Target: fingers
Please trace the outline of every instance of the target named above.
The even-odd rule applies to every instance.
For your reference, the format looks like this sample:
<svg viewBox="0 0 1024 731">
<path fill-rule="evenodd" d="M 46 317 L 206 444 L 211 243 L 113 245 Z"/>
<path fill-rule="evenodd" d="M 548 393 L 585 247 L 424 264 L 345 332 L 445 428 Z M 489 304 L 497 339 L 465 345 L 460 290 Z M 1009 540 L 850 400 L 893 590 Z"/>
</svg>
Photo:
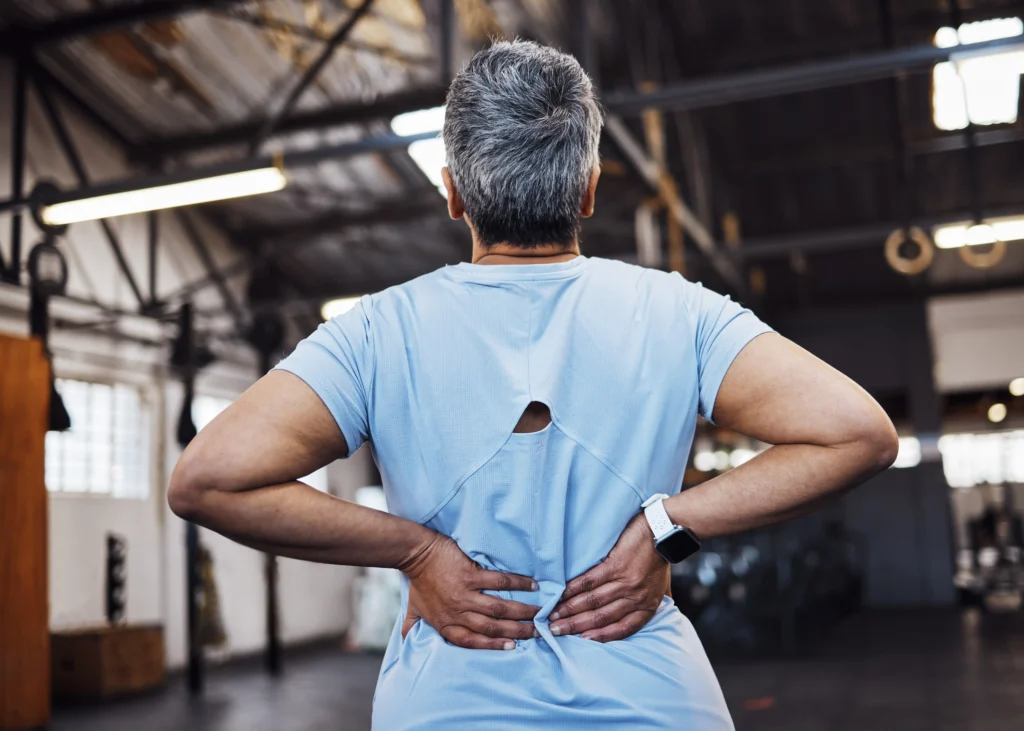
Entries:
<svg viewBox="0 0 1024 731">
<path fill-rule="evenodd" d="M 515 574 L 504 573 L 481 569 L 473 578 L 474 584 L 472 588 L 484 590 L 507 591 L 536 591 L 538 587 L 537 583 L 531 578 Z"/>
<path fill-rule="evenodd" d="M 512 639 L 491 638 L 474 632 L 464 627 L 452 626 L 444 629 L 441 633 L 445 640 L 454 645 L 468 649 L 499 650 L 515 650 L 515 643 Z"/>
<path fill-rule="evenodd" d="M 615 571 L 611 563 L 606 560 L 579 576 L 568 582 L 562 596 L 564 601 L 585 592 L 589 592 L 613 579 Z"/>
<path fill-rule="evenodd" d="M 488 595 L 482 594 L 475 594 L 468 608 L 482 615 L 496 619 L 527 621 L 533 620 L 540 611 L 540 606 L 530 605 L 510 600 L 506 600 Z"/>
<path fill-rule="evenodd" d="M 550 619 L 555 620 L 579 614 L 583 612 L 597 610 L 624 596 L 628 589 L 621 583 L 613 581 L 602 585 L 593 590 L 578 595 L 556 606 L 550 615 Z"/>
<path fill-rule="evenodd" d="M 410 606 L 408 610 L 402 626 L 401 633 L 403 639 L 406 638 L 411 629 L 420 618 L 415 614 L 411 606 Z"/>
<path fill-rule="evenodd" d="M 551 633 L 557 636 L 581 634 L 593 630 L 603 629 L 636 612 L 636 607 L 633 602 L 623 599 L 618 599 L 595 610 L 587 611 L 565 619 L 550 624 Z"/>
<path fill-rule="evenodd" d="M 653 611 L 637 611 L 629 614 L 618 621 L 601 629 L 589 630 L 582 634 L 582 638 L 599 642 L 607 642 L 625 639 L 639 631 L 653 615 Z"/>
<path fill-rule="evenodd" d="M 500 620 L 484 615 L 473 612 L 467 612 L 458 618 L 459 625 L 467 628 L 477 634 L 490 638 L 521 640 L 533 638 L 537 631 L 532 623 L 507 620 Z"/>
</svg>

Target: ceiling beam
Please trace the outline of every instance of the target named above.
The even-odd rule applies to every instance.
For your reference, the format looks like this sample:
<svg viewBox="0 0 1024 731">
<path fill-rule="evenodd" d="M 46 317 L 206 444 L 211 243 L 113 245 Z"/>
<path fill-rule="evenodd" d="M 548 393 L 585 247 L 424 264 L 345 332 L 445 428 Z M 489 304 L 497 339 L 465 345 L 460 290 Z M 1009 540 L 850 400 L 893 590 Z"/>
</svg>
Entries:
<svg viewBox="0 0 1024 731">
<path fill-rule="evenodd" d="M 264 242 L 304 240 L 327 234 L 335 233 L 351 227 L 403 223 L 415 220 L 419 221 L 425 217 L 447 215 L 445 200 L 431 187 L 428 195 L 417 198 L 406 195 L 399 199 L 377 201 L 373 209 L 357 212 L 333 212 L 296 224 L 273 226 L 261 226 L 249 229 L 233 229 L 232 236 L 240 241 L 253 242 Z"/>
<path fill-rule="evenodd" d="M 446 90 L 440 86 L 412 89 L 381 97 L 369 103 L 361 102 L 339 104 L 313 111 L 294 114 L 282 120 L 277 129 L 277 134 L 323 129 L 343 125 L 390 118 L 402 113 L 444 105 Z M 223 147 L 248 143 L 258 134 L 266 120 L 261 118 L 207 132 L 189 133 L 183 135 L 149 140 L 136 145 L 132 153 L 133 158 L 153 161 L 215 147 Z"/>
<path fill-rule="evenodd" d="M 31 26 L 10 28 L 0 35 L 0 48 L 28 45 L 32 46 L 57 42 L 72 38 L 93 35 L 141 23 L 176 17 L 185 14 L 249 2 L 249 0 L 148 0 L 140 3 L 118 5 L 87 12 L 67 14 L 47 23 Z"/>
<path fill-rule="evenodd" d="M 951 56 L 970 53 L 991 53 L 1024 47 L 1020 36 L 944 49 L 925 45 L 862 54 L 850 57 L 790 65 L 771 69 L 713 76 L 664 86 L 650 92 L 624 91 L 607 93 L 602 102 L 611 113 L 627 116 L 635 116 L 650 108 L 683 111 L 714 107 L 889 78 L 899 73 L 930 70 L 935 64 L 949 60 Z"/>
<path fill-rule="evenodd" d="M 798 172 L 856 165 L 888 160 L 894 157 L 893 144 L 885 142 L 837 145 L 819 148 L 808 146 L 783 152 L 776 151 L 769 157 L 750 157 L 745 159 L 731 173 L 738 178 L 753 178 L 763 176 L 775 176 Z M 907 145 L 908 153 L 915 157 L 925 157 L 966 150 L 968 145 L 962 132 L 909 141 Z M 985 147 L 1024 143 L 1024 131 L 1014 128 L 982 130 L 976 133 L 976 146 Z"/>
<path fill-rule="evenodd" d="M 797 232 L 776 236 L 744 239 L 740 254 L 744 261 L 752 261 L 787 257 L 795 251 L 813 255 L 876 247 L 881 249 L 889 235 L 904 224 L 897 222 L 889 222 L 821 231 Z M 915 217 L 913 224 L 926 230 L 941 225 L 959 223 L 971 220 L 974 215 L 967 210 L 945 214 Z M 1007 207 L 985 207 L 985 217 L 989 219 L 1024 215 L 1024 208 L 1017 206 Z"/>
</svg>

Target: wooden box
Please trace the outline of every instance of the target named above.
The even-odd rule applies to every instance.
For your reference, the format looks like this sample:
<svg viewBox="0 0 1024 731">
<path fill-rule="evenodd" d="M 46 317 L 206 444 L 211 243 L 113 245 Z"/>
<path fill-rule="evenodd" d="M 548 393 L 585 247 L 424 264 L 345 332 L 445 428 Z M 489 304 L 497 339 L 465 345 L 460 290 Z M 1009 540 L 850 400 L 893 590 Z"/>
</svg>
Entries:
<svg viewBox="0 0 1024 731">
<path fill-rule="evenodd" d="M 77 702 L 103 699 L 148 690 L 162 685 L 165 679 L 164 631 L 160 625 L 146 626 L 112 626 L 53 633 L 51 638 L 53 697 L 55 702 Z"/>
</svg>

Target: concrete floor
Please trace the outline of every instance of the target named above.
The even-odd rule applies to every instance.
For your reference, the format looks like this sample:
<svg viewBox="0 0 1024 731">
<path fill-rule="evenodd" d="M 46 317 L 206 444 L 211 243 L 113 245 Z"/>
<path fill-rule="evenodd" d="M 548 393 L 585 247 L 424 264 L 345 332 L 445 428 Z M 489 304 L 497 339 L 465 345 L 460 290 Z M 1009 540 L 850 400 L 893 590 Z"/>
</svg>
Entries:
<svg viewBox="0 0 1024 731">
<path fill-rule="evenodd" d="M 715 664 L 739 731 L 919 731 L 1021 731 L 1024 727 L 1024 616 L 998 617 L 947 611 L 868 613 L 848 620 L 810 656 L 798 659 Z M 285 677 L 279 683 L 268 679 L 257 665 L 224 668 L 211 672 L 205 697 L 190 700 L 179 677 L 160 693 L 94 707 L 56 710 L 51 731 L 353 731 L 369 729 L 371 700 L 380 657 L 342 655 L 332 650 L 319 650 L 288 658 Z"/>
</svg>

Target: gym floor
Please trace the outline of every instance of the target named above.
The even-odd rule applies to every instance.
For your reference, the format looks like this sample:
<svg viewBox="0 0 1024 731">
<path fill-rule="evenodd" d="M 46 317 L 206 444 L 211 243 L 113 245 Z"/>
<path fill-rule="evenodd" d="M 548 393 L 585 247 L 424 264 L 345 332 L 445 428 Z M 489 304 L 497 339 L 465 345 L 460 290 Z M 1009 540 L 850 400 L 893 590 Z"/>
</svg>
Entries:
<svg viewBox="0 0 1024 731">
<path fill-rule="evenodd" d="M 918 731 L 1020 731 L 1024 717 L 1024 617 L 995 616 L 946 610 L 866 613 L 847 620 L 809 656 L 798 659 L 746 662 L 717 662 L 716 667 L 739 731 Z M 191 701 L 179 675 L 159 694 L 89 708 L 57 709 L 50 731 L 255 731 L 353 731 L 369 729 L 371 700 L 380 657 L 341 654 L 331 648 L 289 656 L 284 679 L 274 683 L 255 663 L 212 670 L 204 698 Z"/>
</svg>

